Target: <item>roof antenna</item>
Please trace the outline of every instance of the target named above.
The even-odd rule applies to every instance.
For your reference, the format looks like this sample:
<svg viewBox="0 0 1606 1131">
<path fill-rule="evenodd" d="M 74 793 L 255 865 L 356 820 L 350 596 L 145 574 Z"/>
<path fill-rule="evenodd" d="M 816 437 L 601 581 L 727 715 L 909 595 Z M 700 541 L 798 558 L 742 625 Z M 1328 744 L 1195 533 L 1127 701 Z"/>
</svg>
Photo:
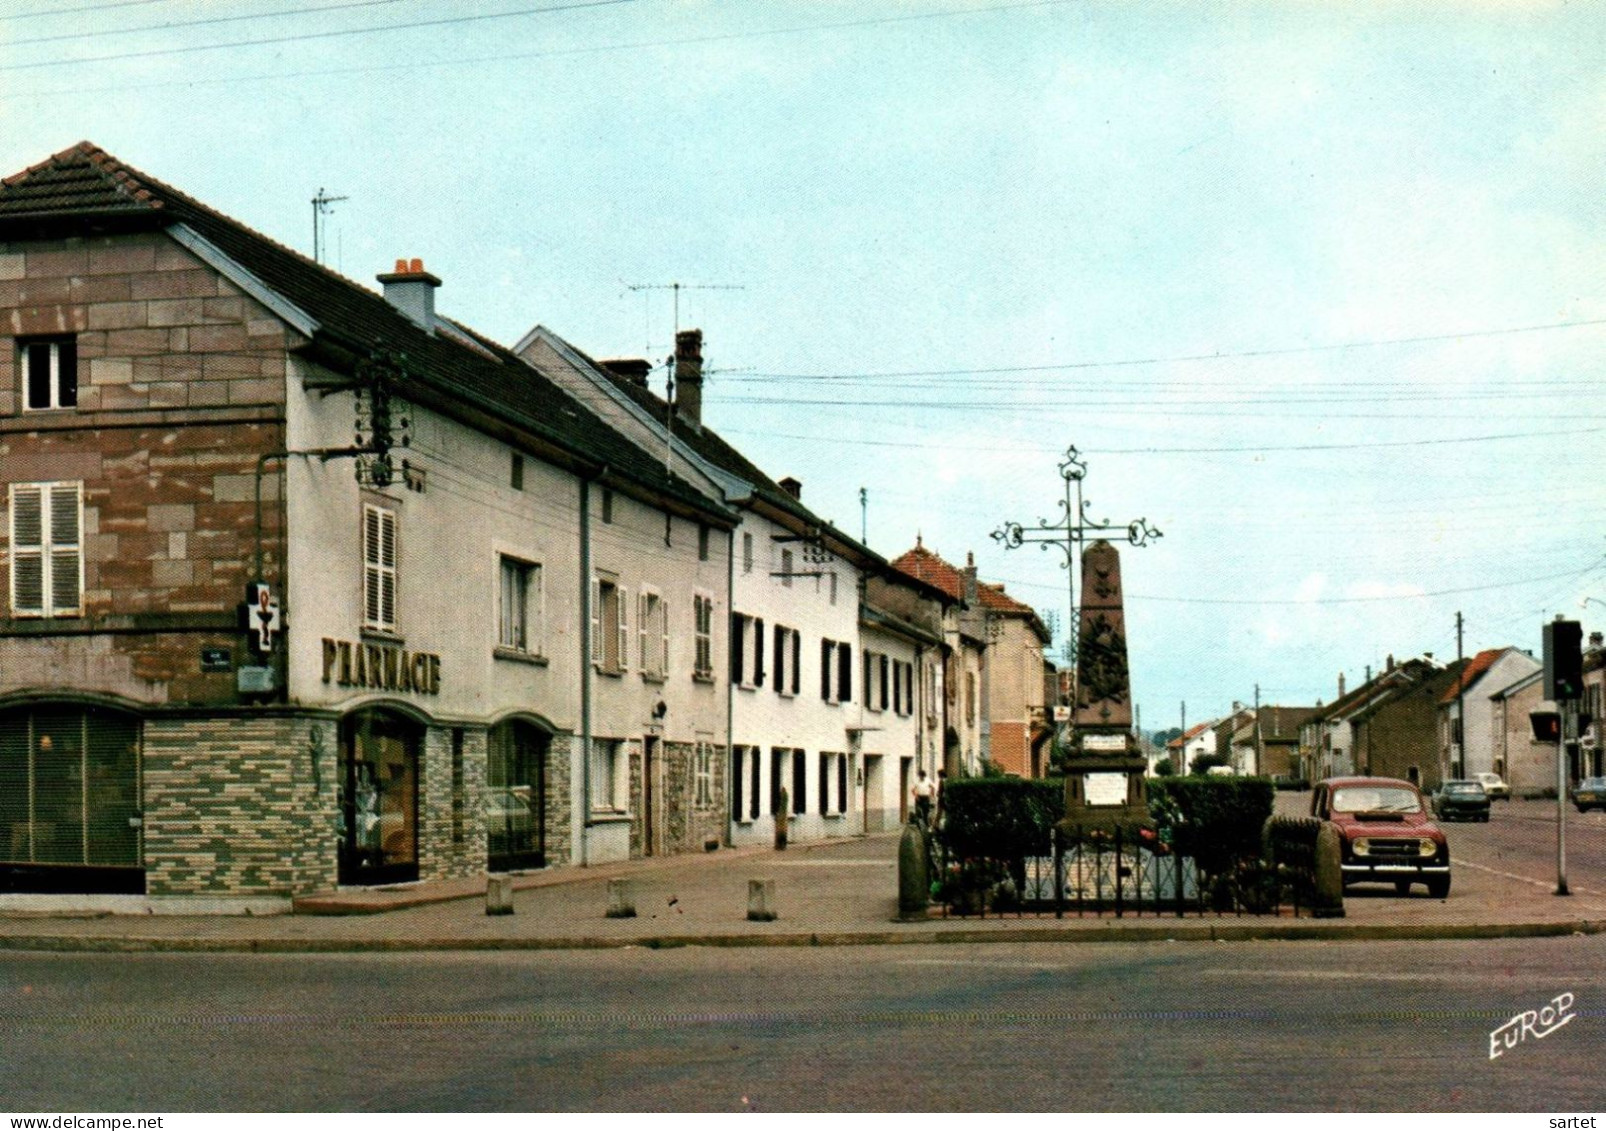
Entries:
<svg viewBox="0 0 1606 1131">
<path fill-rule="evenodd" d="M 646 292 L 658 290 L 669 290 L 673 292 L 674 308 L 674 330 L 677 335 L 680 329 L 679 300 L 680 292 L 684 290 L 746 290 L 745 285 L 716 284 L 683 284 L 676 281 L 666 284 L 638 283 L 622 283 L 626 290 L 632 292 Z M 652 349 L 649 329 L 649 340 L 645 348 Z"/>
<path fill-rule="evenodd" d="M 311 200 L 314 222 L 314 233 L 313 258 L 316 263 L 321 263 L 323 218 L 333 210 L 329 207 L 334 203 L 348 200 L 350 196 L 328 196 L 325 189 L 320 187 L 317 195 Z"/>
</svg>

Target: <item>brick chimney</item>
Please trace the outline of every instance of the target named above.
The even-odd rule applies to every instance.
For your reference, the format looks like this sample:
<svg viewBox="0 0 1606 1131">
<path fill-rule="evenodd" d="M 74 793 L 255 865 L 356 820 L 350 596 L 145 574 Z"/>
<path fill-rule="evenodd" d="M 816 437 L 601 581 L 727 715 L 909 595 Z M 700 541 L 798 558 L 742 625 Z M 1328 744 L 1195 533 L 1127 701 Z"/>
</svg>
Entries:
<svg viewBox="0 0 1606 1131">
<path fill-rule="evenodd" d="M 973 607 L 978 604 L 978 583 L 977 570 L 974 560 L 973 552 L 967 552 L 967 564 L 963 571 L 963 598 L 966 604 Z"/>
<path fill-rule="evenodd" d="M 1337 699 L 1342 699 L 1345 694 L 1345 678 L 1344 673 L 1340 672 L 1338 676 L 1337 687 Z"/>
<path fill-rule="evenodd" d="M 394 272 L 377 276 L 377 280 L 383 285 L 385 300 L 424 329 L 433 333 L 435 326 L 435 312 L 434 291 L 442 284 L 440 279 L 424 270 L 422 259 L 397 259 Z"/>
<path fill-rule="evenodd" d="M 702 332 L 697 329 L 677 331 L 675 349 L 675 403 L 676 415 L 692 428 L 700 430 L 703 376 L 702 371 Z"/>
<path fill-rule="evenodd" d="M 644 389 L 648 388 L 652 365 L 647 359 L 631 358 L 603 360 L 598 363 L 606 370 L 622 379 L 627 384 Z"/>
<path fill-rule="evenodd" d="M 800 501 L 801 497 L 801 489 L 802 485 L 800 480 L 789 476 L 780 480 L 778 484 L 790 497 Z"/>
</svg>

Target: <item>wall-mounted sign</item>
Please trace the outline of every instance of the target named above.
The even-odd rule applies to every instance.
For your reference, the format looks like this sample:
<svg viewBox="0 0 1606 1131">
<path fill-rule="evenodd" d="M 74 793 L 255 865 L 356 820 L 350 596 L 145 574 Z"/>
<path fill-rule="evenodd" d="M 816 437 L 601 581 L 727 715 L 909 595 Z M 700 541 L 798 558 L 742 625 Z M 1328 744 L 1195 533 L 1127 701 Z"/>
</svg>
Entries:
<svg viewBox="0 0 1606 1131">
<path fill-rule="evenodd" d="M 271 588 L 267 583 L 254 582 L 247 586 L 246 613 L 248 638 L 253 649 L 260 654 L 271 654 L 281 624 L 280 606 L 273 598 Z"/>
<path fill-rule="evenodd" d="M 205 673 L 218 672 L 226 672 L 233 669 L 232 654 L 230 649 L 226 647 L 202 647 L 200 651 L 200 670 Z"/>
<path fill-rule="evenodd" d="M 268 694 L 275 690 L 274 668 L 269 667 L 243 666 L 237 670 L 237 691 L 243 694 Z"/>
<path fill-rule="evenodd" d="M 1127 747 L 1127 736 L 1123 734 L 1087 734 L 1082 736 L 1081 744 L 1083 749 L 1089 751 L 1125 751 Z"/>
<path fill-rule="evenodd" d="M 325 683 L 334 682 L 340 686 L 434 695 L 440 692 L 440 657 L 435 654 L 409 651 L 395 646 L 349 642 L 324 638 L 322 642 L 322 678 Z"/>
<path fill-rule="evenodd" d="M 1128 801 L 1128 774 L 1116 772 L 1104 772 L 1084 774 L 1084 793 L 1085 803 L 1089 806 L 1124 806 Z"/>
</svg>

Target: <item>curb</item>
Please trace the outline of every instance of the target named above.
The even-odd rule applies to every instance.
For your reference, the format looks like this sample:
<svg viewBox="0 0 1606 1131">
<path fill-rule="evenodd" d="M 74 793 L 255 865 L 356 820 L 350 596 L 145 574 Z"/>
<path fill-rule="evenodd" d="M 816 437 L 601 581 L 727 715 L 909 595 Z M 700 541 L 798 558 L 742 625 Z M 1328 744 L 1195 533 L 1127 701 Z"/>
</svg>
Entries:
<svg viewBox="0 0 1606 1131">
<path fill-rule="evenodd" d="M 1606 933 L 1606 919 L 1563 922 L 1488 924 L 1392 924 L 1354 925 L 1311 921 L 1311 926 L 1192 923 L 1169 926 L 1102 927 L 1069 929 L 1042 927 L 1011 929 L 982 928 L 923 933 L 888 931 L 793 932 L 769 934 L 662 935 L 637 937 L 309 939 L 305 938 L 204 939 L 176 937 L 47 935 L 31 936 L 0 936 L 0 952 L 291 954 L 328 953 L 385 953 L 460 951 L 520 951 L 712 948 L 820 947 L 1002 943 L 1068 943 L 1312 941 L 1451 940 L 1552 937 Z"/>
</svg>

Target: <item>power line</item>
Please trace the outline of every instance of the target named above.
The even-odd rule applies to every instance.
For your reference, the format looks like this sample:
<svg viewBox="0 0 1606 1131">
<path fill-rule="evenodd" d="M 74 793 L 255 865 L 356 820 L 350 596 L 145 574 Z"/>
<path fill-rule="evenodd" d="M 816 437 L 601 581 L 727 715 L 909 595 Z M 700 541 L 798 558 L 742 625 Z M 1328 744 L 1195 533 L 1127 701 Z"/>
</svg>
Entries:
<svg viewBox="0 0 1606 1131">
<path fill-rule="evenodd" d="M 1433 591 L 1365 597 L 1344 597 L 1301 599 L 1273 599 L 1269 598 L 1243 599 L 1172 597 L 1127 593 L 1126 598 L 1133 600 L 1145 600 L 1168 603 L 1243 606 L 1314 606 L 1412 600 L 1494 590 L 1547 582 L 1564 578 L 1581 578 L 1599 566 L 1593 563 L 1588 569 L 1498 583 Z"/>
<path fill-rule="evenodd" d="M 240 22 L 389 5 L 405 2 L 405 0 L 348 0 L 346 2 L 315 7 L 281 10 L 259 13 L 216 17 L 187 21 L 176 21 L 139 27 L 74 32 L 9 41 L 7 46 L 14 47 L 26 45 L 130 35 Z"/>
<path fill-rule="evenodd" d="M 479 14 L 365 28 L 333 30 L 214 44 L 193 45 L 70 59 L 0 65 L 0 72 L 39 69 L 48 67 L 89 64 L 225 50 L 240 47 L 266 46 L 398 31 L 461 25 L 472 23 L 635 3 L 639 0 L 575 0 L 571 3 L 497 13 Z"/>
<path fill-rule="evenodd" d="M 1064 6 L 1081 0 L 1025 0 L 1018 2 L 862 20 L 796 25 L 743 32 L 591 45 L 539 51 L 496 54 L 441 60 L 411 60 L 401 63 L 306 70 L 200 80 L 191 78 L 144 83 L 122 83 L 95 88 L 80 87 L 25 92 L 31 99 L 135 90 L 258 82 L 429 69 L 626 51 L 663 47 L 694 46 L 826 31 L 846 30 L 960 16 Z"/>
<path fill-rule="evenodd" d="M 1600 326 L 1606 325 L 1606 319 L 1590 319 L 1512 327 L 1441 333 L 1393 338 L 1381 338 L 1297 347 L 1277 347 L 1178 355 L 1158 355 L 1150 357 L 1067 362 L 1032 366 L 817 374 L 778 373 L 756 375 L 762 377 L 792 380 L 862 380 L 866 378 L 959 376 L 1147 366 L 1192 362 L 1285 356 L 1400 345 L 1422 344 Z"/>
<path fill-rule="evenodd" d="M 169 0 L 116 0 L 110 3 L 84 5 L 79 7 L 44 10 L 11 14 L 0 16 L 0 22 L 8 22 L 26 19 L 96 12 L 129 7 L 148 6 L 155 4 L 172 2 Z"/>
</svg>

